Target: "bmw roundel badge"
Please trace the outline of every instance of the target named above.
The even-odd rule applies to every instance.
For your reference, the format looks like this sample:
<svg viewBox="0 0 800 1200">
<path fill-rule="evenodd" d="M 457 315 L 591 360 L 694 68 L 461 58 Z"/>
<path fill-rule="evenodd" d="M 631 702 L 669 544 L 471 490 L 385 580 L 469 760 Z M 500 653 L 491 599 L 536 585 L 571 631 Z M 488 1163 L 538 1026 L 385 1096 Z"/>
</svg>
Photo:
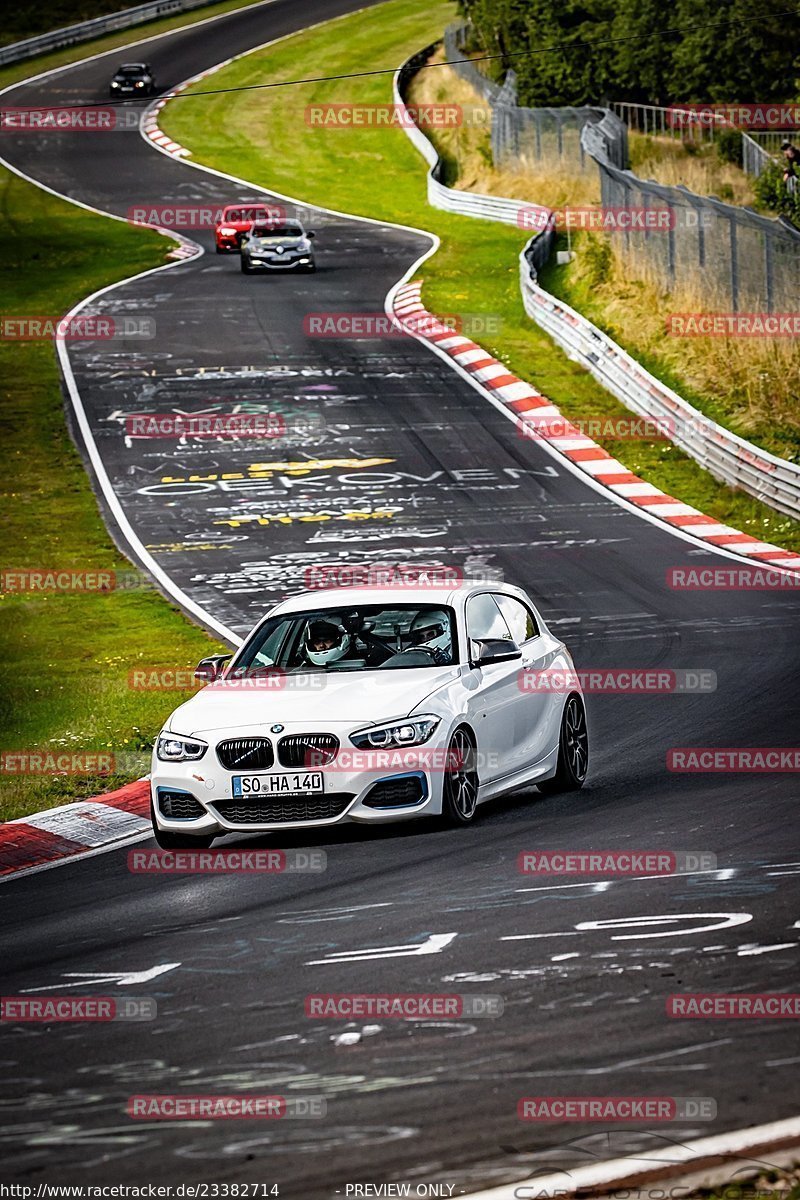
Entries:
<svg viewBox="0 0 800 1200">
<path fill-rule="evenodd" d="M 274 724 L 271 728 L 271 732 L 275 734 L 283 732 L 285 727 L 281 724 Z"/>
</svg>

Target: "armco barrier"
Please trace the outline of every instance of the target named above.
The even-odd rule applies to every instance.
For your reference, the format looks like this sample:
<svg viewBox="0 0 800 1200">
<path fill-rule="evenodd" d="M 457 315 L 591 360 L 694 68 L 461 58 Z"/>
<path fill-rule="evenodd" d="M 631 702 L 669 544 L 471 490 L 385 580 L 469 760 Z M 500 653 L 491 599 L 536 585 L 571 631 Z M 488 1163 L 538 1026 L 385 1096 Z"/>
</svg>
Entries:
<svg viewBox="0 0 800 1200">
<path fill-rule="evenodd" d="M 791 517 L 800 518 L 800 465 L 772 455 L 713 422 L 653 376 L 587 319 L 540 287 L 524 250 L 520 257 L 520 283 L 526 312 L 576 361 L 590 371 L 599 382 L 637 414 L 664 420 L 670 439 L 719 480 L 744 491 Z"/>
<path fill-rule="evenodd" d="M 428 201 L 432 206 L 452 213 L 490 220 L 515 226 L 519 226 L 519 215 L 522 208 L 531 209 L 538 206 L 525 205 L 515 200 L 452 189 L 443 184 L 440 180 L 443 165 L 432 143 L 409 119 L 403 126 L 410 139 L 429 164 L 427 179 L 427 191 Z M 432 45 L 411 57 L 394 76 L 394 100 L 397 105 L 404 105 L 403 94 L 406 84 L 433 51 Z M 542 252 L 546 243 L 548 252 L 554 235 L 549 225 L 532 240 L 537 241 L 543 237 Z M 542 207 L 543 223 L 551 217 L 550 210 Z M 546 261 L 547 252 L 540 261 Z"/>
<path fill-rule="evenodd" d="M 537 273 L 549 257 L 556 234 L 550 220 L 545 229 L 531 238 L 520 255 L 520 284 L 525 311 L 576 361 L 580 363 L 628 408 L 640 415 L 664 419 L 671 440 L 722 482 L 742 490 L 791 517 L 800 519 L 800 465 L 774 456 L 716 424 L 659 381 L 588 320 L 538 286 Z M 520 201 L 483 196 L 448 188 L 436 178 L 442 169 L 439 157 L 429 139 L 409 120 L 403 127 L 428 164 L 428 202 L 445 211 L 517 225 L 519 209 L 532 207 Z M 434 49 L 430 46 L 407 61 L 394 77 L 394 102 L 403 106 L 405 86 Z"/>
<path fill-rule="evenodd" d="M 194 9 L 213 2 L 213 0 L 150 0 L 150 2 L 131 8 L 102 16 L 4 46 L 0 50 L 0 65 L 20 61 L 48 51 L 61 48 L 86 41 L 110 32 L 131 27 L 159 17 Z"/>
</svg>

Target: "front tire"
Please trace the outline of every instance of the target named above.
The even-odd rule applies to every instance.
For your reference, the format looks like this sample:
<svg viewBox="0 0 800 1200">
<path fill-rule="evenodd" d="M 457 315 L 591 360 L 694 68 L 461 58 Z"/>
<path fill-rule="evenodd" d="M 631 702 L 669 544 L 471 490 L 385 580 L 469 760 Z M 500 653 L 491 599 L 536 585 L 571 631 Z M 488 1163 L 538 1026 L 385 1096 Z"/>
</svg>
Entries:
<svg viewBox="0 0 800 1200">
<path fill-rule="evenodd" d="M 240 267 L 242 274 L 252 274 L 252 270 L 243 257 L 240 261 Z"/>
<path fill-rule="evenodd" d="M 556 774 L 550 779 L 542 781 L 537 784 L 539 791 L 545 794 L 554 794 L 579 790 L 584 784 L 588 770 L 589 748 L 585 707 L 580 696 L 573 694 L 568 697 L 562 716 Z"/>
<path fill-rule="evenodd" d="M 477 806 L 478 776 L 476 765 L 476 749 L 465 727 L 459 727 L 454 732 L 449 743 L 443 783 L 442 816 L 446 826 L 457 827 L 467 825 L 473 820 Z"/>
</svg>

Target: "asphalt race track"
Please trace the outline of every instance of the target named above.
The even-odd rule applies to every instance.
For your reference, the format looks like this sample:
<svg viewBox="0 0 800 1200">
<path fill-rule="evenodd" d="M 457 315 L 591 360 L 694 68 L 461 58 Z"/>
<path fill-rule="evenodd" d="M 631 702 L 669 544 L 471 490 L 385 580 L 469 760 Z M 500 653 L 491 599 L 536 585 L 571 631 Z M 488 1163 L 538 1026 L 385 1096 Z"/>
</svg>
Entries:
<svg viewBox="0 0 800 1200">
<path fill-rule="evenodd" d="M 75 343 L 69 356 L 111 484 L 144 547 L 192 600 L 239 635 L 278 597 L 304 588 L 306 567 L 338 563 L 437 562 L 509 580 L 529 590 L 582 667 L 687 667 L 715 671 L 713 694 L 587 697 L 593 756 L 588 786 L 568 800 L 527 793 L 482 809 L 478 823 L 456 834 L 411 824 L 374 832 L 351 828 L 247 843 L 326 851 L 327 871 L 293 875 L 132 875 L 123 849 L 7 883 L 2 887 L 4 991 L 103 992 L 91 973 L 124 975 L 119 993 L 156 997 L 159 1018 L 147 1023 L 18 1027 L 3 1031 L 0 1058 L 6 1089 L 0 1148 L 8 1179 L 24 1182 L 258 1181 L 293 1197 L 330 1198 L 353 1182 L 444 1182 L 459 1191 L 794 1115 L 800 1091 L 797 1046 L 789 1020 L 670 1020 L 664 1002 L 672 992 L 787 992 L 797 980 L 800 904 L 796 778 L 789 774 L 670 774 L 665 765 L 670 746 L 791 747 L 800 725 L 797 593 L 674 591 L 665 582 L 670 566 L 733 563 L 651 524 L 597 493 L 530 441 L 440 359 L 412 339 L 328 340 L 306 336 L 303 318 L 324 311 L 383 312 L 385 294 L 430 243 L 421 235 L 305 210 L 304 218 L 317 232 L 317 274 L 245 278 L 235 257 L 216 257 L 210 231 L 189 232 L 209 253 L 109 292 L 92 311 L 154 317 L 157 335 L 148 341 Z M 123 216 L 133 204 L 236 200 L 262 196 L 158 153 L 135 132 L 5 136 L 4 155 L 22 171 L 70 197 Z M 143 51 L 165 89 L 253 45 L 364 4 L 275 0 L 274 4 L 154 41 Z M 702 1096 L 717 1100 L 717 1118 L 648 1126 L 524 1124 L 515 1117 L 519 1097 L 546 1094 Z M 674 876 L 564 885 L 518 874 L 517 855 L 525 849 L 707 850 L 720 868 Z M 268 1122 L 137 1122 L 124 1115 L 131 1094 L 268 1092 L 327 1099 L 326 1117 Z M 494 994 L 504 999 L 497 1019 L 337 1022 L 305 1017 L 306 994 L 354 992 Z M 152 441 L 126 436 L 127 415 L 231 410 L 280 412 L 290 434 L 274 444 Z M 14 89 L 8 100 L 31 107 L 103 99 L 114 56 Z"/>
</svg>

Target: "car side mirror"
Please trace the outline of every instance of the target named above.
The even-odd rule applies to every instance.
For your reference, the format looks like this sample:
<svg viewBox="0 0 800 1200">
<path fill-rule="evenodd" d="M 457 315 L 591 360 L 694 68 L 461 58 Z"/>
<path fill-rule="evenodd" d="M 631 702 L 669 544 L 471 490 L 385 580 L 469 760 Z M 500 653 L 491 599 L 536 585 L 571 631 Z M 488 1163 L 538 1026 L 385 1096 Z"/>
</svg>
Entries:
<svg viewBox="0 0 800 1200">
<path fill-rule="evenodd" d="M 309 239 L 314 239 L 316 235 L 314 231 L 307 231 L 306 236 Z"/>
<path fill-rule="evenodd" d="M 207 657 L 200 661 L 195 670 L 194 675 L 197 680 L 206 683 L 210 683 L 219 678 L 222 673 L 225 663 L 232 659 L 232 654 Z"/>
<path fill-rule="evenodd" d="M 470 665 L 474 667 L 481 667 L 490 663 L 514 660 L 523 657 L 520 648 L 512 641 L 490 638 L 488 639 L 472 639 Z"/>
</svg>

